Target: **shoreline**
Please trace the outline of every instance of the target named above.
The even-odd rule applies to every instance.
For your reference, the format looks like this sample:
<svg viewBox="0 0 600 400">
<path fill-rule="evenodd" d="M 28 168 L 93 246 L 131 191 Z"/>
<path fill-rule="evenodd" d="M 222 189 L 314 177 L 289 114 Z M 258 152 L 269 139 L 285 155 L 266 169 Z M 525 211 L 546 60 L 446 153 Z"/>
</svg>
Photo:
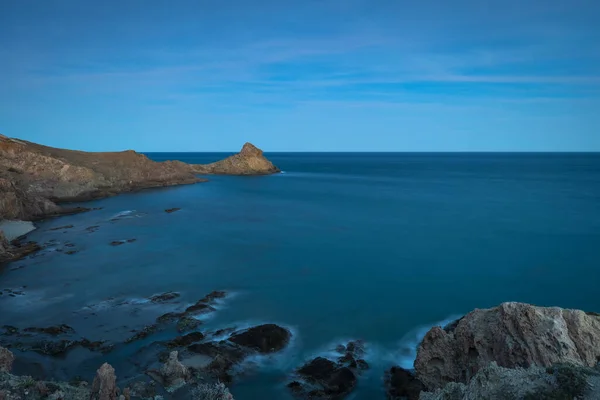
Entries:
<svg viewBox="0 0 600 400">
<path fill-rule="evenodd" d="M 23 238 L 29 233 L 37 229 L 37 227 L 31 221 L 13 220 L 2 220 L 0 223 L 0 231 L 2 231 L 7 241 L 11 242 L 18 239 Z"/>
</svg>

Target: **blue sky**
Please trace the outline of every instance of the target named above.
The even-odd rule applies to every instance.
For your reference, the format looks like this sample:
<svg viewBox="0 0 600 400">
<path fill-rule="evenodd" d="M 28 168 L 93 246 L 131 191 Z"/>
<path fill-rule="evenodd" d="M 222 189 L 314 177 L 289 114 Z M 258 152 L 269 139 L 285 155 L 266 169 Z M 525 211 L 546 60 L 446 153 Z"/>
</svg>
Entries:
<svg viewBox="0 0 600 400">
<path fill-rule="evenodd" d="M 0 133 L 54 146 L 96 151 L 132 149 L 143 151 L 234 151 L 248 140 L 268 151 L 600 151 L 600 2 L 596 0 L 456 0 L 452 1 L 352 0 L 229 0 L 114 0 L 98 1 L 74 0 L 0 0 Z"/>
</svg>

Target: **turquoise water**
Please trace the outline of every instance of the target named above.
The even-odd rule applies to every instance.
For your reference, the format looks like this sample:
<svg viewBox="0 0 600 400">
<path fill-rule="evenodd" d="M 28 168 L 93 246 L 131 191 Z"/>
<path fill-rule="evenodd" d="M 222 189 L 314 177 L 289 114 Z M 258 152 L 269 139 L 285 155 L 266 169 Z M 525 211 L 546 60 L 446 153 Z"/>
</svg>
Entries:
<svg viewBox="0 0 600 400">
<path fill-rule="evenodd" d="M 208 183 L 128 194 L 85 204 L 103 210 L 42 222 L 30 238 L 39 241 L 74 242 L 79 253 L 72 255 L 47 250 L 37 257 L 14 263 L 0 274 L 0 287 L 15 288 L 26 284 L 25 296 L 0 298 L 0 325 L 37 326 L 65 322 L 92 339 L 122 340 L 127 326 L 153 318 L 160 310 L 141 307 L 134 315 L 121 306 L 83 318 L 80 309 L 111 297 L 137 300 L 165 290 L 181 291 L 185 300 L 194 301 L 212 290 L 225 289 L 234 294 L 206 323 L 206 329 L 271 321 L 292 328 L 295 338 L 289 350 L 273 359 L 259 359 L 255 372 L 241 378 L 231 389 L 237 400 L 260 398 L 287 398 L 286 377 L 307 358 L 324 353 L 345 339 L 365 339 L 372 370 L 362 377 L 354 399 L 384 398 L 382 388 L 383 370 L 396 363 L 410 368 L 417 341 L 427 328 L 473 309 L 493 306 L 504 301 L 520 301 L 543 305 L 600 311 L 600 154 L 330 154 L 277 153 L 267 155 L 285 173 L 261 177 L 211 177 Z M 103 357 L 80 352 L 54 364 L 57 376 L 76 369 L 90 375 Z M 149 156 L 157 160 L 174 159 L 201 164 L 223 158 L 223 154 L 154 154 Z M 120 348 L 107 357 L 126 376 L 126 359 L 136 346 Z M 136 237 L 137 242 L 117 247 L 107 246 L 110 241 Z M 75 228 L 63 231 L 47 231 L 52 227 L 73 224 Z M 182 207 L 180 212 L 165 214 L 164 208 Z M 100 225 L 94 234 L 84 231 L 90 225 Z M 124 218 L 110 222 L 114 216 L 125 211 Z"/>
</svg>

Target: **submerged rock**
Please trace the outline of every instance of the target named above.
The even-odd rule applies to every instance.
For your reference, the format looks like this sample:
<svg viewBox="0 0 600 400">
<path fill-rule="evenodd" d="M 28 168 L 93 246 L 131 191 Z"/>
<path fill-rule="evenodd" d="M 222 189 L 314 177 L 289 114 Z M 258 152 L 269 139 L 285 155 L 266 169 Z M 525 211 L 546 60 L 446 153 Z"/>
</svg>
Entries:
<svg viewBox="0 0 600 400">
<path fill-rule="evenodd" d="M 209 304 L 218 299 L 222 298 L 226 296 L 226 292 L 220 291 L 216 291 L 209 294 L 188 308 L 183 312 L 172 312 L 164 314 L 158 317 L 155 324 L 146 326 L 142 330 L 126 340 L 126 344 L 138 340 L 143 339 L 156 332 L 165 329 L 168 325 L 177 321 L 176 326 L 177 330 L 181 333 L 194 330 L 203 323 L 193 316 L 214 311 L 216 310 Z M 150 301 L 157 303 L 162 303 L 177 298 L 181 294 L 174 292 L 168 292 L 150 297 Z"/>
<path fill-rule="evenodd" d="M 161 303 L 173 300 L 180 297 L 180 293 L 176 292 L 167 292 L 156 295 L 150 297 L 149 300 L 154 303 Z"/>
<path fill-rule="evenodd" d="M 425 336 L 419 347 L 415 364 L 417 376 L 429 390 L 441 388 L 450 382 L 459 382 L 466 383 L 483 368 L 495 361 L 499 366 L 511 368 L 535 366 L 548 367 L 557 363 L 569 363 L 589 367 L 594 366 L 600 359 L 600 317 L 588 314 L 582 311 L 563 309 L 556 307 L 538 307 L 521 303 L 504 303 L 497 307 L 489 309 L 478 309 L 468 314 L 458 322 L 445 330 L 440 327 L 434 327 Z"/>
<path fill-rule="evenodd" d="M 186 335 L 177 337 L 165 343 L 166 346 L 171 348 L 176 347 L 185 347 L 202 340 L 206 337 L 200 332 L 193 332 Z"/>
<path fill-rule="evenodd" d="M 70 229 L 74 227 L 74 225 L 64 225 L 66 226 L 61 226 L 49 229 L 49 231 L 53 231 L 62 230 Z"/>
<path fill-rule="evenodd" d="M 72 334 L 76 331 L 71 327 L 65 324 L 60 325 L 42 328 L 32 327 L 24 329 L 25 332 L 30 332 L 41 333 L 55 336 L 62 334 Z"/>
<path fill-rule="evenodd" d="M 170 214 L 171 213 L 181 210 L 181 208 L 169 208 L 171 209 L 166 209 L 165 212 Z"/>
</svg>

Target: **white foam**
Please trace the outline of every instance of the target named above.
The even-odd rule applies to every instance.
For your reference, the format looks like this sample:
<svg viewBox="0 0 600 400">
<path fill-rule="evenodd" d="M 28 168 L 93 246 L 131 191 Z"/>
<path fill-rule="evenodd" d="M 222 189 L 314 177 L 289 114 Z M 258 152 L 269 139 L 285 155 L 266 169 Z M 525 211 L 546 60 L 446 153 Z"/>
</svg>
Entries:
<svg viewBox="0 0 600 400">
<path fill-rule="evenodd" d="M 144 213 L 138 212 L 135 210 L 126 210 L 120 212 L 116 214 L 110 218 L 110 221 L 113 221 L 122 219 L 139 218 L 146 214 Z"/>
</svg>

